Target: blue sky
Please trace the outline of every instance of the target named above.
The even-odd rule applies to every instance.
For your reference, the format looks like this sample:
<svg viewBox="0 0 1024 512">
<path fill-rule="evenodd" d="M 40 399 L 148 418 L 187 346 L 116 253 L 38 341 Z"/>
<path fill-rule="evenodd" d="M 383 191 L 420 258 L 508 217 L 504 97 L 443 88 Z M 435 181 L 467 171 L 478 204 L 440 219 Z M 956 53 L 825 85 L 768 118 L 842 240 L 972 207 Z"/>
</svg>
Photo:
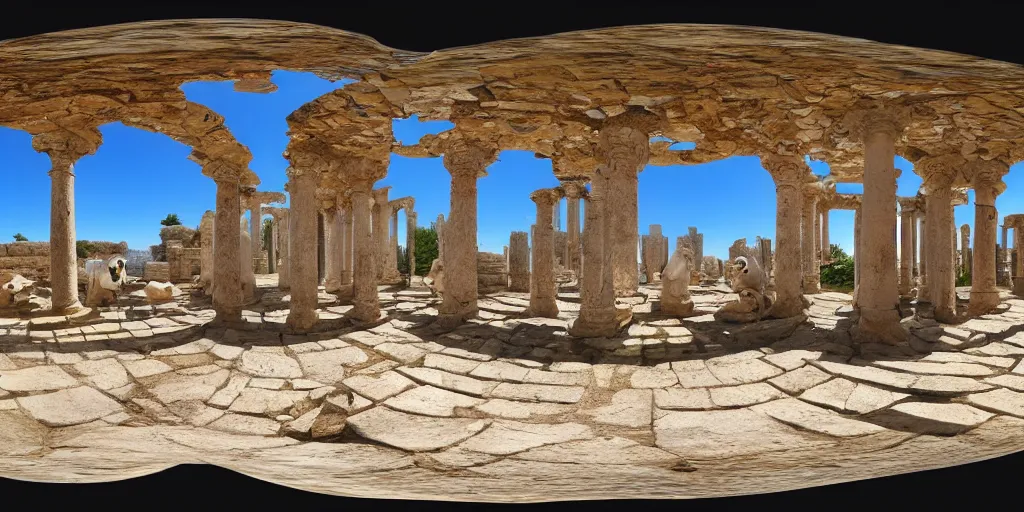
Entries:
<svg viewBox="0 0 1024 512">
<path fill-rule="evenodd" d="M 124 241 L 137 250 L 159 242 L 160 219 L 175 212 L 185 225 L 196 227 L 205 211 L 214 209 L 215 183 L 202 175 L 198 166 L 186 159 L 191 149 L 163 135 L 115 124 L 101 126 L 104 142 L 95 155 L 82 158 L 76 165 L 76 218 L 78 239 Z M 705 235 L 705 253 L 725 257 L 733 240 L 746 237 L 751 244 L 757 235 L 775 239 L 775 185 L 756 157 L 735 157 L 702 165 L 658 167 L 648 166 L 639 176 L 639 233 L 646 234 L 650 224 L 662 224 L 663 233 L 673 241 L 692 225 Z M 189 83 L 182 87 L 189 100 L 206 105 L 225 117 L 227 126 L 253 153 L 251 168 L 261 177 L 260 190 L 284 191 L 286 160 L 281 156 L 288 142 L 286 116 L 303 104 L 346 84 L 327 81 L 306 73 L 275 72 L 272 79 L 280 88 L 272 94 L 237 93 L 230 82 Z M 511 231 L 529 231 L 537 211 L 528 194 L 534 190 L 559 185 L 551 171 L 551 162 L 524 151 L 504 151 L 478 183 L 478 241 L 480 250 L 501 253 Z M 33 150 L 28 133 L 0 127 L 0 173 L 8 187 L 4 215 L 0 216 L 0 240 L 11 241 L 17 231 L 34 240 L 49 239 L 49 158 Z M 415 196 L 419 225 L 426 225 L 448 211 L 450 179 L 439 158 L 417 159 L 392 155 L 388 176 L 376 186 L 391 186 L 390 198 Z M 1000 216 L 1024 211 L 1024 165 L 1017 164 L 1005 179 L 1009 189 L 996 200 Z M 447 122 L 422 122 L 410 119 L 395 121 L 395 137 L 403 143 L 412 145 L 425 133 L 437 133 L 453 126 Z M 836 211 L 830 215 L 830 239 L 852 253 L 854 212 Z M 898 181 L 898 195 L 914 195 L 921 183 L 910 163 L 897 156 L 896 166 L 904 171 Z M 974 208 L 972 204 L 955 207 L 956 225 L 973 224 Z M 862 193 L 861 184 L 839 184 L 839 192 Z M 809 162 L 814 173 L 828 174 L 825 163 Z M 399 237 L 405 239 L 404 214 L 400 214 Z M 565 204 L 560 205 L 563 230 L 565 225 Z M 672 147 L 686 150 L 687 142 Z"/>
</svg>

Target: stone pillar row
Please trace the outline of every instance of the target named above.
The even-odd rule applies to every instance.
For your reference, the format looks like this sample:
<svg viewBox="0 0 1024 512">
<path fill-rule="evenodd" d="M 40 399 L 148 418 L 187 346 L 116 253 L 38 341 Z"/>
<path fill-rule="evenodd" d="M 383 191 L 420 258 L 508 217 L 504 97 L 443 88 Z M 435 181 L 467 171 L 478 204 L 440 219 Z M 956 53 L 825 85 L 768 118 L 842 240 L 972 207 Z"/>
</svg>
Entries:
<svg viewBox="0 0 1024 512">
<path fill-rule="evenodd" d="M 996 248 L 996 233 L 998 222 L 998 213 L 995 207 L 996 197 L 1007 188 L 1002 178 L 1009 170 L 1007 166 L 993 161 L 976 163 L 973 184 L 975 195 L 975 240 L 971 262 L 972 282 L 968 314 L 975 316 L 990 313 L 999 303 L 999 295 L 997 287 Z"/>
<path fill-rule="evenodd" d="M 554 271 L 555 262 L 554 241 L 553 207 L 558 204 L 563 194 L 561 188 L 549 188 L 536 191 L 529 196 L 537 204 L 537 217 L 533 229 L 532 268 L 530 284 L 530 304 L 528 310 L 531 316 L 554 318 L 558 317 L 558 309 L 556 301 L 557 293 Z"/>
</svg>

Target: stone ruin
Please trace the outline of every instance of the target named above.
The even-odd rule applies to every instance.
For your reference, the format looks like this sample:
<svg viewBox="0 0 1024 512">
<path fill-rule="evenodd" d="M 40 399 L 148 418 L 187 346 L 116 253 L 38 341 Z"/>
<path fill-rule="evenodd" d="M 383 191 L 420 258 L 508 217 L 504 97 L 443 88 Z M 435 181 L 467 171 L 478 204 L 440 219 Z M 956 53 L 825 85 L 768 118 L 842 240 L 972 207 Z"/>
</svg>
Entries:
<svg viewBox="0 0 1024 512">
<path fill-rule="evenodd" d="M 683 236 L 677 237 L 676 247 L 687 247 L 690 249 L 692 256 L 694 262 L 703 262 L 703 234 L 698 232 L 696 227 L 688 227 L 688 234 Z M 691 265 L 691 285 L 699 285 L 703 279 L 701 272 L 703 270 L 695 265 Z"/>
<path fill-rule="evenodd" d="M 478 252 L 477 259 L 477 273 L 479 293 L 486 293 L 495 291 L 508 289 L 509 276 L 504 255 L 495 253 L 485 252 Z"/>
<path fill-rule="evenodd" d="M 774 301 L 766 294 L 767 278 L 757 259 L 752 257 L 744 256 L 737 256 L 730 267 L 731 273 L 728 277 L 732 291 L 738 294 L 737 300 L 724 305 L 714 313 L 715 320 L 732 323 L 746 323 L 758 321 L 769 315 Z"/>
<path fill-rule="evenodd" d="M 667 237 L 662 235 L 662 229 L 661 225 L 653 224 L 649 226 L 649 234 L 641 236 L 641 275 L 645 277 L 648 284 L 661 281 L 661 275 L 669 261 L 669 249 Z"/>
<path fill-rule="evenodd" d="M 694 263 L 692 250 L 688 246 L 682 245 L 676 248 L 662 275 L 661 308 L 663 314 L 682 317 L 693 315 L 694 304 L 690 297 L 689 289 Z"/>
<path fill-rule="evenodd" d="M 508 262 L 509 290 L 513 292 L 529 292 L 530 288 L 530 249 L 527 232 L 518 231 L 511 233 L 508 252 Z"/>
</svg>

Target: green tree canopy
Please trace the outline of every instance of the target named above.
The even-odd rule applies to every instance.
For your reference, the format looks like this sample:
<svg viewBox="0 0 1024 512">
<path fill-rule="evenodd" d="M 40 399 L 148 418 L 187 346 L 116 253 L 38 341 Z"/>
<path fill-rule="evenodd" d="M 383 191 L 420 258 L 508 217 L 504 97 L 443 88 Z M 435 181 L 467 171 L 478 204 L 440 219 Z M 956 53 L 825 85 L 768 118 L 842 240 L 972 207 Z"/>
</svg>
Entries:
<svg viewBox="0 0 1024 512">
<path fill-rule="evenodd" d="M 433 260 L 437 259 L 439 255 L 437 233 L 434 225 L 432 222 L 430 227 L 417 227 L 415 234 L 415 257 L 416 275 L 424 276 L 429 272 Z"/>
<path fill-rule="evenodd" d="M 179 220 L 177 215 L 172 213 L 173 214 L 168 214 L 166 218 L 161 221 L 161 225 L 166 226 L 170 226 L 179 225 L 183 224 Z"/>
<path fill-rule="evenodd" d="M 28 241 L 28 238 L 23 235 L 21 232 L 15 234 L 13 238 L 17 242 L 24 242 Z"/>
</svg>

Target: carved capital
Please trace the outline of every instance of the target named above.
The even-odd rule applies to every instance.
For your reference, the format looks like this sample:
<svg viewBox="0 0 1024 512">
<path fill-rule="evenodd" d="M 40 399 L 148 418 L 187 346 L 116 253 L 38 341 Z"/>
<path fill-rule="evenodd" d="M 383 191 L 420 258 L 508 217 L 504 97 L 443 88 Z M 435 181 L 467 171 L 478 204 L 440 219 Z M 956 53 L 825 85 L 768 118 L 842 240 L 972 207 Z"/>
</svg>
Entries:
<svg viewBox="0 0 1024 512">
<path fill-rule="evenodd" d="M 202 168 L 202 174 L 211 178 L 217 183 L 236 184 L 240 184 L 240 180 L 242 172 L 240 168 L 230 163 L 223 160 L 216 160 L 214 161 L 205 163 Z"/>
<path fill-rule="evenodd" d="M 596 155 L 600 164 L 598 172 L 626 172 L 637 173 L 643 170 L 650 158 L 650 151 L 649 136 L 647 132 L 629 125 L 612 125 L 603 127 L 600 131 Z"/>
<path fill-rule="evenodd" d="M 647 144 L 649 145 L 650 136 L 662 129 L 664 122 L 662 117 L 639 106 L 629 106 L 626 111 L 620 114 L 604 119 L 601 125 L 601 131 L 612 128 L 629 128 L 644 133 L 647 139 Z"/>
<path fill-rule="evenodd" d="M 801 158 L 794 156 L 771 155 L 761 156 L 762 166 L 770 173 L 777 185 L 784 184 L 798 185 L 804 183 L 809 173 L 809 170 L 806 164 Z"/>
<path fill-rule="evenodd" d="M 1009 170 L 1009 166 L 1002 162 L 997 160 L 976 160 L 969 165 L 973 172 L 971 182 L 973 188 L 978 192 L 989 191 L 994 195 L 998 195 L 1006 191 L 1007 186 L 1002 180 Z"/>
<path fill-rule="evenodd" d="M 1003 224 L 1004 228 L 1010 228 L 1015 230 L 1019 230 L 1024 229 L 1024 214 L 1006 215 L 1003 220 Z"/>
<path fill-rule="evenodd" d="M 876 133 L 884 133 L 896 138 L 909 124 L 911 119 L 911 112 L 907 107 L 896 105 L 875 105 L 857 109 L 849 112 L 843 117 L 843 126 L 847 128 L 852 137 L 862 139 L 869 135 Z"/>
<path fill-rule="evenodd" d="M 926 193 L 934 191 L 951 189 L 959 171 L 965 166 L 966 162 L 962 156 L 955 154 L 944 155 L 924 157 L 914 162 L 914 172 L 923 178 L 922 190 Z"/>
<path fill-rule="evenodd" d="M 561 180 L 561 187 L 564 193 L 565 197 L 572 199 L 577 199 L 583 196 L 586 192 L 586 182 L 582 180 Z"/>
<path fill-rule="evenodd" d="M 900 208 L 901 214 L 911 215 L 919 210 L 919 198 L 915 196 L 913 197 L 898 197 L 897 200 Z"/>
<path fill-rule="evenodd" d="M 536 203 L 540 207 L 545 207 L 550 208 L 564 196 L 564 191 L 559 187 L 552 188 L 540 189 L 535 191 L 530 194 L 530 199 Z"/>
<path fill-rule="evenodd" d="M 94 128 L 89 128 L 74 132 L 63 129 L 47 132 L 33 136 L 32 145 L 37 152 L 47 153 L 51 160 L 53 170 L 61 170 L 65 172 L 70 172 L 70 167 L 83 156 L 94 154 L 102 141 L 101 134 Z"/>
<path fill-rule="evenodd" d="M 443 164 L 452 176 L 471 176 L 475 178 L 486 176 L 486 167 L 497 161 L 498 149 L 481 141 L 472 141 L 461 138 L 448 140 L 445 146 L 443 156 Z"/>
</svg>

